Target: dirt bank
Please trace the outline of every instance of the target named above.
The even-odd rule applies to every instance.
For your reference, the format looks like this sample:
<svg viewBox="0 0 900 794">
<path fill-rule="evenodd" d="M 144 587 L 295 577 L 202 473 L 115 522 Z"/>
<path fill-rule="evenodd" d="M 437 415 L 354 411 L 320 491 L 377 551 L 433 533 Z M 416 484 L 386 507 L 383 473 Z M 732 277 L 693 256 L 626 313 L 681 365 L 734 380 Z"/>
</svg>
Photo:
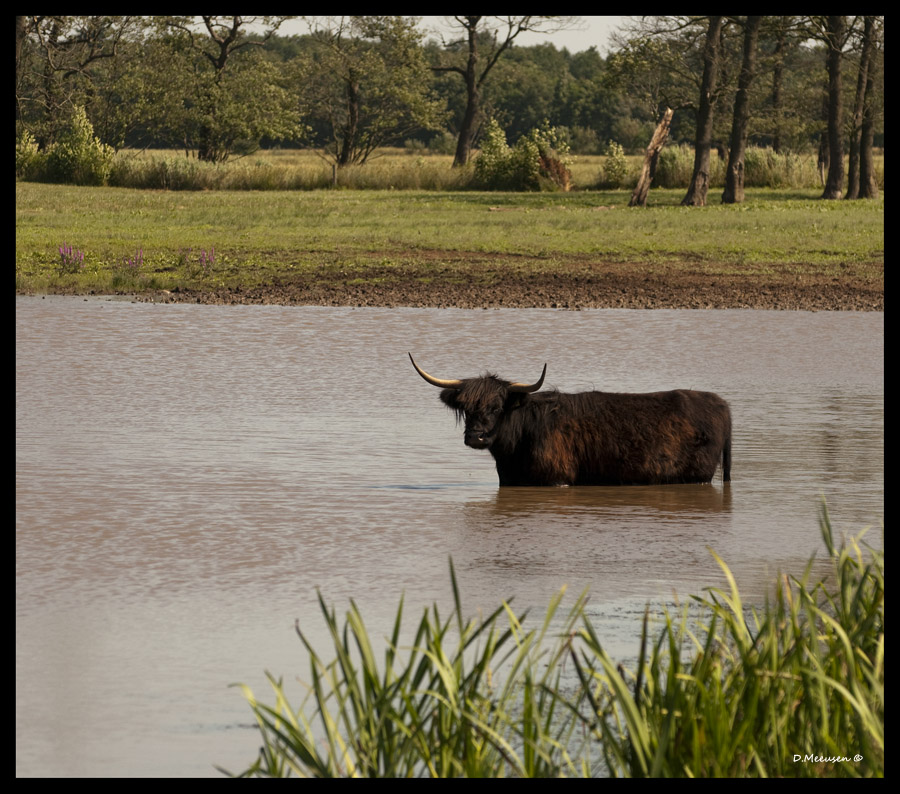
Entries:
<svg viewBox="0 0 900 794">
<path fill-rule="evenodd" d="M 518 267 L 497 267 L 484 260 L 437 267 L 375 266 L 349 270 L 318 270 L 295 276 L 279 275 L 260 285 L 241 285 L 202 290 L 180 288 L 137 295 L 136 300 L 212 304 L 290 304 L 344 306 L 494 308 L 545 307 L 575 309 L 598 308 L 751 308 L 756 309 L 884 311 L 883 267 L 856 268 L 851 272 L 822 272 L 814 266 L 789 266 L 759 269 L 749 273 L 727 272 L 713 266 L 645 266 L 582 262 L 538 270 L 526 262 Z"/>
</svg>

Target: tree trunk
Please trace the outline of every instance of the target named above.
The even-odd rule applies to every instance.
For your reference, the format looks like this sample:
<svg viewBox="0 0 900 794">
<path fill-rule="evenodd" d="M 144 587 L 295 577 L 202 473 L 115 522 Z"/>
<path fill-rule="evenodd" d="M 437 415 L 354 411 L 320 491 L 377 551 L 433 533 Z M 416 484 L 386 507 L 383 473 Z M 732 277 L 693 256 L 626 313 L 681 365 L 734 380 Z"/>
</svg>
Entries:
<svg viewBox="0 0 900 794">
<path fill-rule="evenodd" d="M 360 104 L 359 89 L 359 83 L 351 77 L 347 82 L 347 120 L 343 130 L 341 143 L 337 161 L 338 168 L 342 168 L 353 162 L 353 155 L 356 147 L 359 124 L 359 108 Z"/>
<path fill-rule="evenodd" d="M 874 37 L 874 18 L 870 16 L 864 16 L 864 33 L 858 71 L 858 75 L 850 138 L 850 145 L 847 192 L 843 198 L 848 199 L 857 199 L 860 194 L 860 168 L 863 120 L 865 115 L 866 97 L 867 89 L 870 84 L 869 79 L 869 73 Z"/>
<path fill-rule="evenodd" d="M 786 24 L 782 24 L 778 31 L 774 53 L 773 77 L 772 82 L 772 101 L 774 126 L 772 148 L 775 153 L 781 153 L 784 143 L 782 139 L 783 79 L 785 54 L 787 38 Z M 786 18 L 782 17 L 782 22 L 785 23 Z"/>
<path fill-rule="evenodd" d="M 453 163 L 453 167 L 463 166 L 467 163 L 478 126 L 478 117 L 480 113 L 480 100 L 477 77 L 478 54 L 477 43 L 477 19 L 468 25 L 468 56 L 464 77 L 467 96 L 467 102 L 462 124 L 460 129 L 456 152 Z"/>
<path fill-rule="evenodd" d="M 686 195 L 680 204 L 684 206 L 705 206 L 709 183 L 709 170 L 714 98 L 719 70 L 721 37 L 724 20 L 723 16 L 710 16 L 703 55 L 704 67 L 700 92 L 700 100 L 697 119 L 697 129 L 695 145 L 695 158 L 692 179 Z"/>
<path fill-rule="evenodd" d="M 21 68 L 21 57 L 23 45 L 27 34 L 27 22 L 25 16 L 16 16 L 16 115 L 15 117 L 17 122 L 20 118 L 19 93 Z"/>
<path fill-rule="evenodd" d="M 874 170 L 873 149 L 873 143 L 875 123 L 874 90 L 875 73 L 877 68 L 879 51 L 877 47 L 873 47 L 872 57 L 869 65 L 861 136 L 860 167 L 860 185 L 859 198 L 877 199 L 879 195 L 879 189 Z"/>
<path fill-rule="evenodd" d="M 873 24 L 872 37 L 872 51 L 868 70 L 861 139 L 860 166 L 860 183 L 859 198 L 877 199 L 879 195 L 879 189 L 874 170 L 873 151 L 873 142 L 876 119 L 876 109 L 874 97 L 874 84 L 881 65 L 880 58 L 881 51 L 878 45 L 878 31 Z"/>
<path fill-rule="evenodd" d="M 647 148 L 641 175 L 633 192 L 628 206 L 646 206 L 649 189 L 654 175 L 659 154 L 668 136 L 674 112 L 671 108 L 666 108 Z"/>
<path fill-rule="evenodd" d="M 817 155 L 817 169 L 820 183 L 823 187 L 826 183 L 826 174 L 829 169 L 829 150 L 827 134 L 820 136 Z"/>
<path fill-rule="evenodd" d="M 862 128 L 860 162 L 860 179 L 859 198 L 874 199 L 879 198 L 879 188 L 874 169 L 873 149 L 874 127 L 873 110 L 867 109 Z M 871 85 L 868 90 L 868 94 L 871 95 Z"/>
<path fill-rule="evenodd" d="M 748 16 L 745 23 L 742 66 L 735 99 L 729 157 L 726 172 L 725 188 L 722 195 L 722 203 L 741 203 L 744 199 L 744 159 L 747 140 L 747 127 L 749 119 L 749 88 L 755 76 L 757 43 L 762 16 Z"/>
<path fill-rule="evenodd" d="M 58 19 L 54 19 L 47 35 L 47 50 L 48 54 L 44 61 L 42 78 L 43 86 L 43 95 L 42 100 L 45 106 L 48 124 L 37 136 L 39 147 L 43 150 L 56 141 L 59 129 L 62 122 L 60 115 L 60 101 L 58 97 L 58 86 L 49 53 L 56 51 L 61 29 Z"/>
<path fill-rule="evenodd" d="M 827 63 L 828 81 L 828 139 L 829 161 L 828 176 L 821 199 L 841 199 L 844 176 L 842 137 L 842 101 L 841 94 L 842 86 L 841 73 L 842 47 L 844 42 L 846 22 L 844 16 L 828 16 L 826 26 L 826 41 L 828 49 Z"/>
</svg>

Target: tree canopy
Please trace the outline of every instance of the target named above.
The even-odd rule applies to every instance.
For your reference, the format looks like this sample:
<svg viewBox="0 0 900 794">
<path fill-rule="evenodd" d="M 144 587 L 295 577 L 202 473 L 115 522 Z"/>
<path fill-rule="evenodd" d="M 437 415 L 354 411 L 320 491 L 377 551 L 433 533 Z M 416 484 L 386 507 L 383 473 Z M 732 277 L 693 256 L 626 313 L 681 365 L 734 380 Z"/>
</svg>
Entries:
<svg viewBox="0 0 900 794">
<path fill-rule="evenodd" d="M 456 34 L 428 37 L 415 18 L 395 16 L 312 17 L 303 35 L 282 35 L 283 17 L 16 16 L 16 132 L 27 131 L 41 150 L 53 146 L 75 107 L 83 108 L 100 142 L 113 147 L 178 147 L 201 159 L 218 162 L 261 146 L 314 147 L 338 166 L 364 163 L 378 147 L 415 140 L 447 150 L 451 139 L 457 164 L 466 162 L 491 119 L 501 126 L 511 146 L 545 122 L 565 136 L 573 153 L 601 153 L 612 139 L 634 154 L 644 150 L 665 107 L 674 108 L 669 141 L 697 146 L 701 138 L 724 157 L 741 142 L 783 151 L 822 151 L 832 196 L 843 178 L 834 162 L 842 153 L 851 152 L 851 193 L 860 195 L 860 171 L 867 169 L 866 151 L 883 144 L 884 68 L 883 17 L 723 17 L 714 43 L 708 38 L 711 17 L 635 17 L 619 31 L 606 58 L 595 48 L 575 53 L 555 46 L 551 30 L 572 22 L 567 17 L 454 17 Z M 519 33 L 537 28 L 549 32 L 544 43 L 521 46 Z M 704 72 L 715 53 L 715 82 L 704 84 Z M 754 20 L 752 38 L 747 36 L 748 20 Z"/>
</svg>

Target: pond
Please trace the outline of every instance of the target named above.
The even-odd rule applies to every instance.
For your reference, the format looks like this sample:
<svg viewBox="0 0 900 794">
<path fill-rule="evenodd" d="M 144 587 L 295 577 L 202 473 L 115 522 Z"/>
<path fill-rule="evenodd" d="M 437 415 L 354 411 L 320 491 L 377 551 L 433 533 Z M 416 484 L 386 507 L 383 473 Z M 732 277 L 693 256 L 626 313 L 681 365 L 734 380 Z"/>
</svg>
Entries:
<svg viewBox="0 0 900 794">
<path fill-rule="evenodd" d="M 328 653 L 316 590 L 341 614 L 354 598 L 375 637 L 387 634 L 402 594 L 410 626 L 430 603 L 451 604 L 448 562 L 452 557 L 467 615 L 490 611 L 506 598 L 539 616 L 565 584 L 570 599 L 588 587 L 590 617 L 613 655 L 634 657 L 644 604 L 664 604 L 724 583 L 710 548 L 728 562 L 747 594 L 759 597 L 779 571 L 797 572 L 821 546 L 817 512 L 824 496 L 839 535 L 875 525 L 868 538 L 880 543 L 884 493 L 884 314 L 774 311 L 482 310 L 160 305 L 51 296 L 16 299 L 16 776 L 216 776 L 215 764 L 239 772 L 255 758 L 259 739 L 237 681 L 270 703 L 264 671 L 283 676 L 298 705 L 308 673 L 294 621 Z M 547 362 L 546 384 L 563 390 L 648 391 L 685 387 L 716 392 L 731 403 L 734 425 L 732 482 L 706 485 L 499 489 L 491 455 L 464 447 L 461 428 L 409 364 L 408 350 L 425 370 L 448 379 L 494 371 L 510 379 L 534 382 Z"/>
</svg>

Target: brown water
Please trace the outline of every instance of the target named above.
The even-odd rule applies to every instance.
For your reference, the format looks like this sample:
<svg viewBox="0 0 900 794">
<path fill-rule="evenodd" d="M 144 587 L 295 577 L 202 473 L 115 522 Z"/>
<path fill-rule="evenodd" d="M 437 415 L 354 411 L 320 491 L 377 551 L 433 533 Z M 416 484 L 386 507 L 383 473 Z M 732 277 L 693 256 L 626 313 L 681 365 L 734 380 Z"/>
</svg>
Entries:
<svg viewBox="0 0 900 794">
<path fill-rule="evenodd" d="M 252 761 L 259 745 L 251 714 L 234 682 L 245 682 L 269 702 L 264 673 L 308 677 L 293 625 L 296 618 L 325 650 L 315 588 L 342 612 L 354 597 L 376 637 L 387 633 L 402 592 L 410 624 L 431 601 L 450 604 L 448 557 L 453 559 L 467 613 L 492 609 L 505 597 L 540 614 L 563 584 L 574 594 L 589 586 L 591 616 L 614 655 L 633 657 L 644 603 L 661 604 L 723 582 L 709 548 L 729 562 L 746 592 L 760 594 L 778 570 L 797 571 L 820 545 L 817 508 L 824 494 L 838 531 L 855 532 L 883 517 L 883 314 L 726 311 L 397 310 L 301 307 L 230 307 L 134 304 L 96 299 L 19 297 L 16 302 L 16 775 L 216 776 L 215 763 L 237 772 Z M 733 482 L 722 485 L 609 488 L 499 489 L 491 457 L 463 446 L 461 429 L 409 364 L 408 350 L 427 371 L 442 377 L 464 377 L 492 370 L 512 379 L 536 379 L 547 361 L 547 384 L 566 390 L 648 391 L 682 387 L 716 391 L 730 402 L 735 420 Z"/>
</svg>

